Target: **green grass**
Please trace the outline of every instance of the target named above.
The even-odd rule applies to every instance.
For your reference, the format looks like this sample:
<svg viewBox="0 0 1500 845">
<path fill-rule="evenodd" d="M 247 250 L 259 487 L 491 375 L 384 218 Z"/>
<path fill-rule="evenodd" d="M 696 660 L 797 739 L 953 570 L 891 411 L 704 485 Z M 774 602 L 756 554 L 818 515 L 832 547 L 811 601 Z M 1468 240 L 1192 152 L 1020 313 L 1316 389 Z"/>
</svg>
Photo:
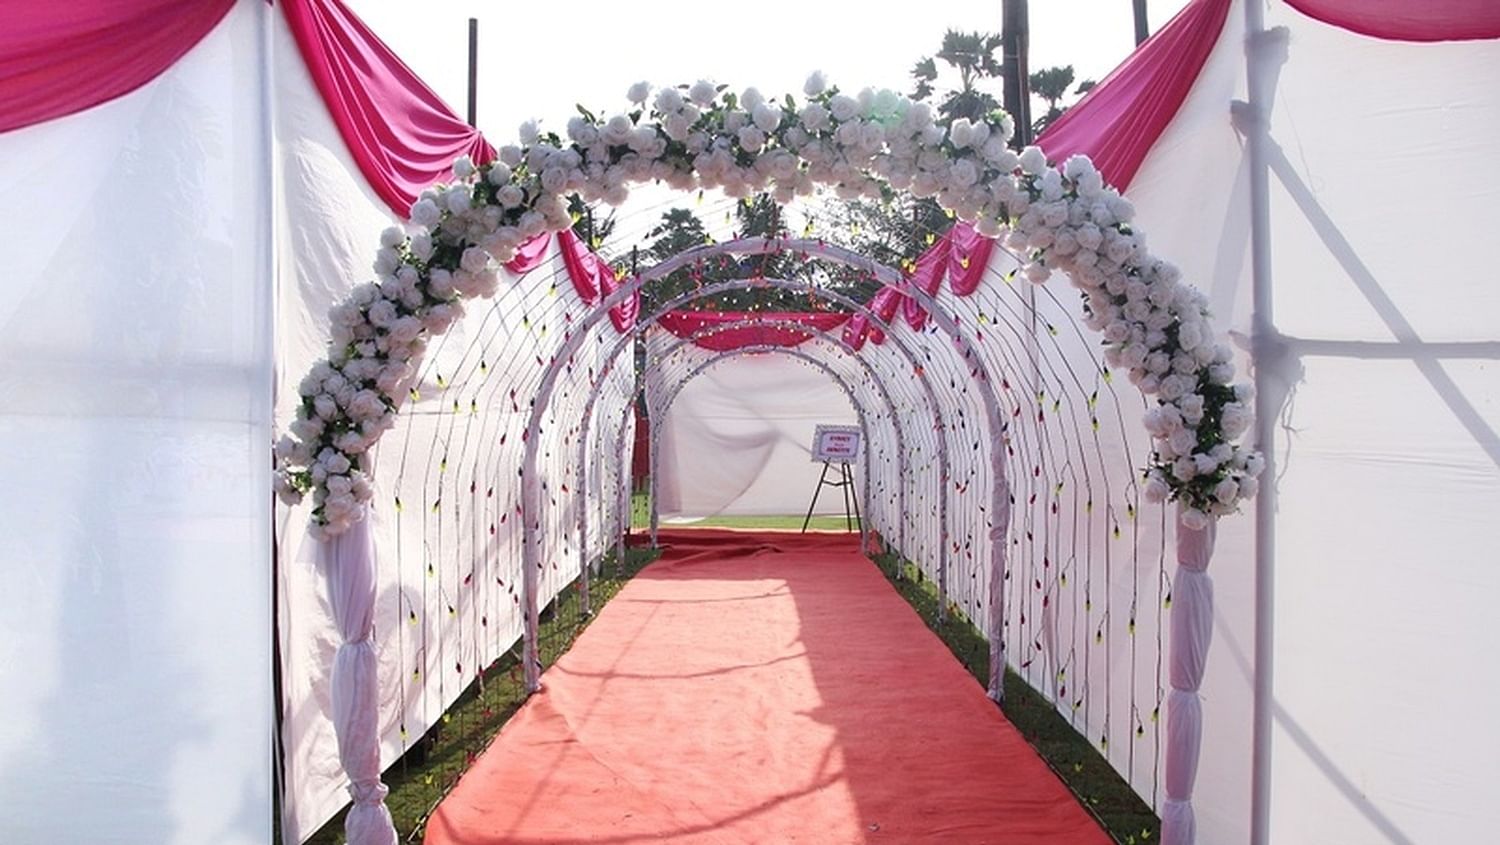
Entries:
<svg viewBox="0 0 1500 845">
<path fill-rule="evenodd" d="M 487 669 L 428 733 L 416 741 L 408 752 L 383 775 L 390 792 L 386 800 L 401 841 L 420 842 L 427 820 L 434 808 L 525 699 L 518 653 L 519 646 Z M 592 618 L 581 615 L 578 592 L 574 584 L 542 612 L 538 640 L 539 652 L 544 666 L 550 666 L 566 651 Z M 659 555 L 651 549 L 627 549 L 626 566 L 617 571 L 611 554 L 591 584 L 591 601 L 596 613 L 632 577 Z M 344 842 L 343 827 L 345 812 L 340 813 L 308 840 L 309 845 L 339 845 Z"/>
<path fill-rule="evenodd" d="M 1002 708 L 1004 714 L 1115 840 L 1124 845 L 1145 845 L 1159 841 L 1160 821 L 1148 805 L 1133 791 L 1087 738 L 1077 732 L 1054 707 L 1015 673 L 1007 670 L 1004 682 L 1004 702 Z M 892 585 L 982 685 L 988 685 L 989 645 L 978 629 L 950 604 L 947 621 L 937 621 L 938 601 L 935 585 L 913 565 L 889 552 L 875 556 L 875 561 Z M 902 578 L 895 578 L 899 564 Z"/>
<path fill-rule="evenodd" d="M 773 516 L 714 516 L 688 523 L 662 523 L 661 528 L 712 528 L 786 530 L 797 531 L 802 529 L 804 515 L 777 515 Z M 649 495 L 644 493 L 635 493 L 632 497 L 632 529 L 639 531 L 649 530 Z M 813 516 L 807 530 L 830 531 L 847 531 L 846 518 L 841 516 Z M 855 521 L 854 529 L 857 533 L 859 523 Z"/>
</svg>

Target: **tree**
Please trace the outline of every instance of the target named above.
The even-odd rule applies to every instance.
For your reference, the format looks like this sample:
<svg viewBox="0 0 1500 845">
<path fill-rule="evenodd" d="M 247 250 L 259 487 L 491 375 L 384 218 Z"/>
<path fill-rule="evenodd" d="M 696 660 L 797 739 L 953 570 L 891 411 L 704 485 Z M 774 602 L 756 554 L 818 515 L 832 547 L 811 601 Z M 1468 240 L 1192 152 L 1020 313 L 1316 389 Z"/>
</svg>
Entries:
<svg viewBox="0 0 1500 845">
<path fill-rule="evenodd" d="M 1001 36 L 993 33 L 965 33 L 950 29 L 944 35 L 941 47 L 934 57 L 924 57 L 917 62 L 912 71 L 916 84 L 912 96 L 918 101 L 930 99 L 936 91 L 933 84 L 940 76 L 935 59 L 940 59 L 952 70 L 958 72 L 959 86 L 950 90 L 936 105 L 937 112 L 945 124 L 960 118 L 979 119 L 1000 107 L 999 100 L 979 86 L 983 81 L 1001 79 L 1004 68 L 994 54 L 1001 48 Z"/>
<path fill-rule="evenodd" d="M 1074 70 L 1072 65 L 1046 68 L 1030 74 L 1029 79 L 1032 93 L 1044 100 L 1048 106 L 1046 113 L 1034 123 L 1034 134 L 1039 135 L 1067 109 L 1059 103 L 1066 95 L 1074 80 Z M 1096 83 L 1092 80 L 1084 80 L 1074 90 L 1075 95 L 1080 96 L 1093 88 Z"/>
</svg>

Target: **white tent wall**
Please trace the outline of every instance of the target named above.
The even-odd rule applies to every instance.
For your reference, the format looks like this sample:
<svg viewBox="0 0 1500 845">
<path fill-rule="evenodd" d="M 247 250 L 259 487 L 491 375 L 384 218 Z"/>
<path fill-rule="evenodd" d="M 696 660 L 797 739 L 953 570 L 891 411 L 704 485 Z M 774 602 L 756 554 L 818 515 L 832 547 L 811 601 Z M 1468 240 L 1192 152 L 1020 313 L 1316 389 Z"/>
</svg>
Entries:
<svg viewBox="0 0 1500 845">
<path fill-rule="evenodd" d="M 1282 355 L 1262 360 L 1255 381 L 1276 405 L 1271 563 L 1274 574 L 1268 801 L 1261 840 L 1278 843 L 1457 842 L 1480 838 L 1500 747 L 1500 728 L 1471 709 L 1500 689 L 1500 663 L 1480 659 L 1500 645 L 1486 602 L 1500 592 L 1500 570 L 1487 525 L 1500 509 L 1500 405 L 1496 392 L 1497 291 L 1479 257 L 1500 191 L 1493 155 L 1500 105 L 1487 81 L 1500 66 L 1500 43 L 1480 42 L 1417 44 L 1376 40 L 1333 28 L 1272 2 L 1264 25 L 1286 29 L 1260 54 L 1273 70 L 1268 148 L 1270 300 Z M 1245 8 L 1239 3 L 1188 101 L 1148 158 L 1128 192 L 1156 253 L 1167 256 L 1209 293 L 1219 324 L 1247 338 L 1251 319 L 1251 172 L 1244 139 L 1231 127 L 1230 100 L 1246 98 Z M 1222 520 L 1214 563 L 1216 622 L 1205 687 L 1205 738 L 1195 798 L 1201 843 L 1250 842 L 1257 542 L 1252 517 Z"/>
<path fill-rule="evenodd" d="M 273 9 L 261 3 L 242 3 L 171 69 L 127 96 L 74 115 L 0 135 L 0 184 L 8 242 L 0 320 L 0 379 L 9 398 L 0 414 L 0 468 L 7 485 L 0 570 L 8 579 L 0 601 L 0 795 L 6 796 L 4 828 L 8 841 L 259 845 L 271 839 L 272 739 L 270 524 L 271 242 L 264 36 Z"/>
<path fill-rule="evenodd" d="M 1283 377 L 1293 386 L 1276 425 L 1277 512 L 1274 538 L 1275 618 L 1269 842 L 1473 842 L 1491 827 L 1500 727 L 1472 707 L 1500 693 L 1500 634 L 1493 623 L 1493 598 L 1500 595 L 1500 567 L 1492 527 L 1500 502 L 1500 294 L 1485 256 L 1500 202 L 1494 138 L 1500 137 L 1500 101 L 1491 82 L 1500 71 L 1500 41 L 1426 45 L 1381 42 L 1328 27 L 1273 4 L 1266 24 L 1290 30 L 1269 127 L 1272 313 L 1288 355 L 1259 381 Z"/>
<path fill-rule="evenodd" d="M 766 355 L 725 360 L 684 386 L 664 418 L 656 416 L 661 400 L 673 389 L 647 374 L 647 394 L 655 424 L 660 426 L 657 488 L 663 518 L 692 518 L 716 515 L 769 515 L 805 513 L 822 468 L 810 458 L 813 433 L 816 424 L 854 425 L 857 417 L 844 394 L 823 374 L 788 356 Z M 829 489 L 819 497 L 817 514 L 843 513 L 844 503 L 837 491 Z M 649 350 L 656 351 L 676 340 L 669 332 L 653 329 L 648 334 Z"/>
<path fill-rule="evenodd" d="M 901 517 L 897 487 L 902 481 L 893 413 L 903 413 L 902 397 L 910 392 L 909 375 L 879 369 L 880 362 L 862 358 L 863 366 L 840 344 L 824 336 L 815 335 L 794 348 L 826 365 L 850 387 L 864 413 L 870 432 L 870 467 L 869 500 L 863 499 L 865 462 L 862 458 L 853 465 L 862 514 L 867 523 L 893 541 L 897 534 L 897 522 Z M 658 404 L 684 384 L 695 384 L 738 360 L 749 361 L 758 367 L 777 359 L 802 370 L 788 370 L 816 390 L 821 403 L 829 392 L 843 397 L 843 391 L 830 382 L 828 375 L 793 355 L 760 352 L 743 359 L 725 359 L 707 369 L 694 382 L 685 382 L 695 369 L 719 357 L 722 353 L 684 342 L 670 333 L 657 329 L 647 335 L 654 367 L 648 378 L 648 390 Z M 792 488 L 791 494 L 811 497 L 808 491 L 817 478 L 810 475 L 808 488 Z M 829 490 L 824 493 L 823 499 L 834 498 L 840 512 L 843 499 Z M 802 463 L 808 460 L 804 452 L 794 469 L 803 472 Z M 680 449 L 693 444 L 676 441 L 673 446 Z M 693 461 L 708 461 L 706 454 L 694 456 Z M 806 507 L 800 502 L 792 502 L 798 510 Z M 884 394 L 873 380 L 879 378 Z M 854 413 L 845 401 L 846 413 Z"/>
<path fill-rule="evenodd" d="M 376 451 L 376 497 L 371 517 L 377 566 L 376 647 L 380 660 L 382 765 L 388 765 L 413 746 L 482 670 L 514 646 L 522 631 L 515 599 L 520 589 L 519 468 L 526 415 L 543 366 L 563 340 L 569 312 L 576 321 L 584 310 L 554 245 L 543 265 L 520 278 L 504 273 L 495 300 L 470 302 L 467 316 L 430 345 L 410 399 Z M 274 17 L 279 255 L 277 422 L 293 419 L 298 384 L 313 362 L 326 354 L 328 308 L 368 278 L 381 230 L 400 221 L 372 191 L 351 158 L 307 72 L 282 17 Z M 306 534 L 310 504 L 278 511 L 284 774 L 283 840 L 291 844 L 307 838 L 349 801 L 330 716 L 329 673 L 339 638 L 332 621 L 315 542 Z M 540 603 L 548 603 L 575 575 L 576 522 L 572 500 L 559 498 L 546 515 L 546 545 L 557 552 L 541 582 Z M 582 418 L 578 390 L 561 397 L 547 419 L 544 471 L 549 481 L 569 485 L 576 455 L 555 421 Z M 602 539 L 595 533 L 593 554 L 603 553 Z"/>
</svg>

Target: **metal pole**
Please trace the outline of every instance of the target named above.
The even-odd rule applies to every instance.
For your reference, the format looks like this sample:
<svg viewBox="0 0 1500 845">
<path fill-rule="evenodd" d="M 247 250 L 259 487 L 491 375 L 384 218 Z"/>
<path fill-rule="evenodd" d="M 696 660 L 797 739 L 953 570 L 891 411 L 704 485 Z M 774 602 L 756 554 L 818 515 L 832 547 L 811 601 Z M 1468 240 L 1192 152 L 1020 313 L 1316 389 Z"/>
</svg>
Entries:
<svg viewBox="0 0 1500 845">
<path fill-rule="evenodd" d="M 1147 0 L 1133 0 L 1135 40 L 1137 47 L 1149 38 L 1150 33 L 1147 18 Z"/>
<path fill-rule="evenodd" d="M 1268 75 L 1263 71 L 1267 41 L 1262 2 L 1245 2 L 1248 119 L 1246 139 L 1249 166 L 1252 293 L 1252 351 L 1254 380 L 1257 388 L 1255 429 L 1257 444 L 1265 456 L 1264 482 L 1256 498 L 1255 606 L 1251 840 L 1254 845 L 1268 845 L 1273 694 L 1275 511 L 1275 421 L 1280 390 L 1273 390 L 1267 382 L 1280 376 L 1267 370 L 1275 367 L 1277 339 L 1273 313 L 1273 287 L 1270 241 L 1269 176 L 1266 149 L 1269 138 L 1269 108 L 1273 92 L 1267 89 Z"/>
<path fill-rule="evenodd" d="M 1003 26 L 1002 33 L 1004 80 L 1004 106 L 1015 122 L 1015 132 L 1012 141 L 1013 148 L 1020 149 L 1030 144 L 1032 140 L 1029 98 L 1029 17 L 1027 0 L 1003 0 Z"/>
<path fill-rule="evenodd" d="M 468 76 L 467 99 L 467 121 L 470 126 L 477 127 L 477 65 L 478 43 L 478 18 L 468 18 Z"/>
</svg>

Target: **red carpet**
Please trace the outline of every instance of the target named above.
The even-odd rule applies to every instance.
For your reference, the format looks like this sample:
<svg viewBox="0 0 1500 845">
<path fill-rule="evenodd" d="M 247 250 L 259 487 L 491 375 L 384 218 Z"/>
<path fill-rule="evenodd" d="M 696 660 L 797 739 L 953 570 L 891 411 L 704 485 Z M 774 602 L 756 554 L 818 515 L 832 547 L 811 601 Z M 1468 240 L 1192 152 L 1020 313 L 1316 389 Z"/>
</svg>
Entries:
<svg viewBox="0 0 1500 845">
<path fill-rule="evenodd" d="M 625 586 L 561 661 L 543 676 L 545 690 L 528 702 L 438 808 L 427 829 L 427 845 L 479 845 L 483 843 L 907 843 L 1105 845 L 1110 841 L 938 640 L 846 536 L 684 530 L 662 533 L 667 554 Z"/>
</svg>

